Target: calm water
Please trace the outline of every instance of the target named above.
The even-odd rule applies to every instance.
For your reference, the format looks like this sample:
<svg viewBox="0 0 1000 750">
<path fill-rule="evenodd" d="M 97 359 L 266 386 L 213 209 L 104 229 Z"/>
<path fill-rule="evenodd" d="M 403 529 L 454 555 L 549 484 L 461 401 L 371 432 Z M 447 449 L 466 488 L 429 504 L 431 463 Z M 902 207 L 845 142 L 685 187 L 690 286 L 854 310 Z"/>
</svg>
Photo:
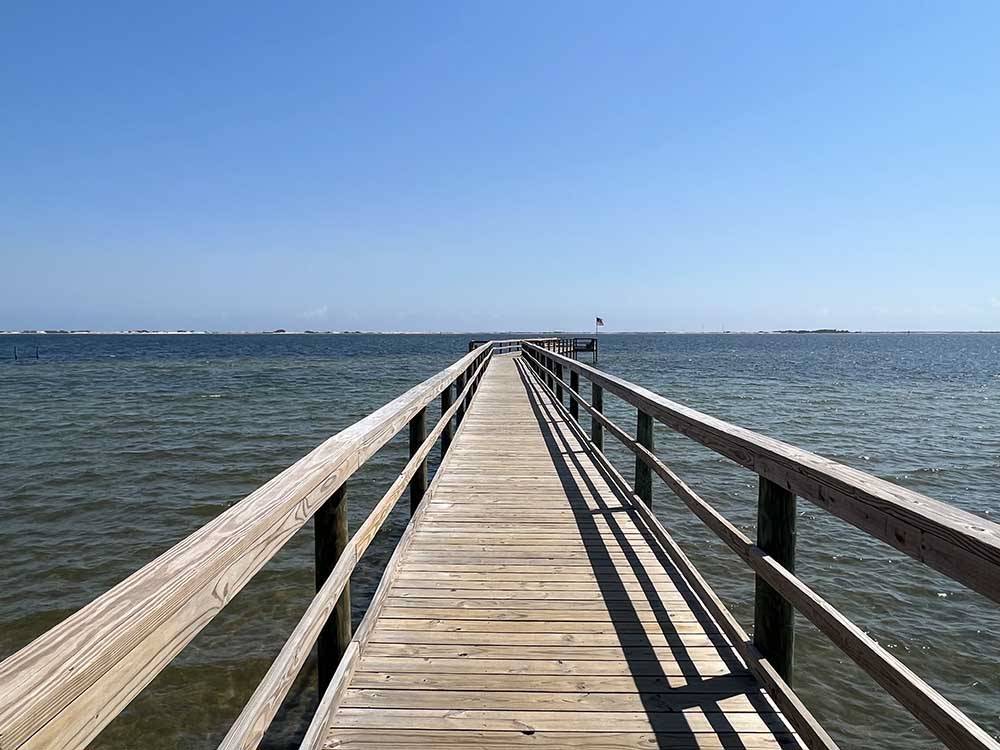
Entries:
<svg viewBox="0 0 1000 750">
<path fill-rule="evenodd" d="M 461 356 L 470 336 L 210 336 L 0 336 L 0 658 L 13 652 L 203 524 L 323 440 Z M 1000 335 L 612 335 L 602 336 L 602 367 L 691 406 L 788 441 L 990 518 L 1000 513 Z M 799 573 L 804 579 L 996 736 L 1000 730 L 1000 608 L 800 501 Z M 312 533 L 306 527 L 94 743 L 95 748 L 209 748 L 220 740 L 303 611 L 312 593 Z M 845 748 L 938 748 L 934 740 L 801 618 L 795 668 L 798 691 Z M 744 530 L 753 534 L 756 477 L 658 426 L 657 450 L 675 470 Z M 745 625 L 751 622 L 752 575 L 661 486 L 654 486 L 656 510 Z M 395 440 L 368 463 L 351 484 L 352 524 L 358 524 L 405 463 L 405 438 Z M 408 518 L 402 507 L 362 561 L 353 590 L 357 621 Z M 288 748 L 302 735 L 316 699 L 311 671 L 294 688 L 265 745 Z M 635 414 L 608 396 L 607 412 L 631 430 Z M 609 453 L 627 475 L 633 462 L 608 439 Z M 11 360 L 15 344 L 23 356 L 39 348 L 39 359 Z"/>
</svg>

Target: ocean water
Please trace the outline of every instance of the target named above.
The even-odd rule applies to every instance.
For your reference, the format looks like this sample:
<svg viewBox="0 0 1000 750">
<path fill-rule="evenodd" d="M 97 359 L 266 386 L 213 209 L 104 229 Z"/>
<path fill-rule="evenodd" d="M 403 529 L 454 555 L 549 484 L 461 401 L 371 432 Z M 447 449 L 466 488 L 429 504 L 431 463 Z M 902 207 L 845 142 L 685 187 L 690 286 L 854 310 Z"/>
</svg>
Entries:
<svg viewBox="0 0 1000 750">
<path fill-rule="evenodd" d="M 0 659 L 9 655 L 212 518 L 328 437 L 461 356 L 471 335 L 398 335 L 0 336 Z M 1000 507 L 1000 334 L 601 335 L 600 367 L 702 411 L 774 436 L 995 520 Z M 810 585 L 994 735 L 1000 734 L 1000 608 L 800 499 L 798 573 Z M 301 614 L 313 592 L 311 527 L 306 526 L 93 744 L 93 748 L 208 748 L 220 741 Z M 795 681 L 799 693 L 844 748 L 937 748 L 940 744 L 809 624 L 798 618 Z M 658 425 L 657 451 L 686 481 L 742 529 L 753 535 L 757 477 Z M 654 509 L 744 624 L 752 624 L 752 574 L 654 479 Z M 405 434 L 391 442 L 351 480 L 351 527 L 360 523 L 405 462 Z M 358 567 L 352 591 L 357 622 L 408 519 L 403 501 Z M 264 747 L 296 747 L 316 700 L 311 662 L 283 706 Z M 625 428 L 634 429 L 635 412 L 608 394 L 605 411 Z M 634 460 L 607 437 L 608 454 L 628 477 Z"/>
</svg>

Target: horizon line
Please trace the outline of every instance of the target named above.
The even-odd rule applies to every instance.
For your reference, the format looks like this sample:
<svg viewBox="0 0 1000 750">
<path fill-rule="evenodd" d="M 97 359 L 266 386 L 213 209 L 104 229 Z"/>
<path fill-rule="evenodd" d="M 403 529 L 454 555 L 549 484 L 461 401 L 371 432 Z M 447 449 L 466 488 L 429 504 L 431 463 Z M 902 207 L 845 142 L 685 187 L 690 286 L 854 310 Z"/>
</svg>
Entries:
<svg viewBox="0 0 1000 750">
<path fill-rule="evenodd" d="M 590 331 L 558 330 L 419 330 L 415 331 L 350 329 L 346 330 L 283 329 L 257 330 L 145 329 L 141 328 L 109 330 L 72 329 L 50 328 L 44 329 L 0 330 L 0 335 L 11 336 L 34 335 L 173 335 L 177 336 L 188 335 L 455 335 L 528 333 L 533 334 L 551 333 L 595 337 Z M 604 335 L 660 334 L 668 335 L 847 335 L 860 334 L 1000 334 L 1000 329 L 851 329 L 819 328 L 815 329 L 787 328 L 783 329 L 731 330 L 688 330 L 642 329 L 602 331 Z"/>
</svg>

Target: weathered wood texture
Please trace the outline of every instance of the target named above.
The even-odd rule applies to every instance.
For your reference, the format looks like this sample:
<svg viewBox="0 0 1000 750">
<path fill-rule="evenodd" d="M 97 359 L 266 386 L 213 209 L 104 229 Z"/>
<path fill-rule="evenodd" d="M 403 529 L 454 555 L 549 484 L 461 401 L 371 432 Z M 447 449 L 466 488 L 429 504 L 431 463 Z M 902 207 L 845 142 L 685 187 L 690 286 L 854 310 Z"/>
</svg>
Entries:
<svg viewBox="0 0 1000 750">
<path fill-rule="evenodd" d="M 425 457 L 417 466 L 409 485 L 410 497 L 410 507 L 411 515 L 415 513 L 424 495 L 427 485 L 427 462 Z M 417 454 L 427 435 L 426 420 L 426 407 L 417 413 L 409 424 L 409 453 L 411 458 Z"/>
<path fill-rule="evenodd" d="M 445 455 L 449 448 L 454 434 L 454 419 L 449 419 L 445 425 L 442 432 L 440 444 L 441 458 Z M 444 414 L 451 406 L 453 402 L 453 387 L 448 387 L 441 393 L 441 413 Z"/>
<path fill-rule="evenodd" d="M 635 493 L 647 506 L 652 507 L 652 470 L 637 454 L 635 462 L 635 472 L 634 485 Z M 651 417 L 640 410 L 637 414 L 637 420 L 636 443 L 652 453 L 654 449 L 654 442 L 653 421 Z"/>
<path fill-rule="evenodd" d="M 315 571 L 317 591 L 321 590 L 340 558 L 347 548 L 349 542 L 347 488 L 346 482 L 334 494 L 315 514 Z M 325 690 L 350 642 L 352 631 L 349 581 L 344 587 L 331 615 L 323 627 L 317 640 L 318 687 L 320 694 Z"/>
<path fill-rule="evenodd" d="M 371 621 L 371 632 L 330 719 L 326 747 L 474 747 L 521 743 L 527 737 L 535 747 L 736 747 L 759 748 L 798 747 L 799 741 L 711 615 L 636 512 L 635 503 L 584 450 L 566 418 L 555 416 L 552 398 L 530 385 L 512 359 L 493 360 L 442 468 L 409 529 L 411 539 Z"/>
<path fill-rule="evenodd" d="M 596 416 L 592 413 L 591 420 L 591 440 L 595 446 L 599 451 L 603 451 L 604 446 L 603 433 L 603 425 Z M 591 405 L 594 412 L 603 413 L 603 389 L 598 385 L 591 383 Z"/>
<path fill-rule="evenodd" d="M 754 644 L 787 682 L 791 682 L 794 639 L 794 610 L 791 604 L 763 579 L 758 576 L 755 581 L 754 628 Z M 757 545 L 761 551 L 790 573 L 794 573 L 796 545 L 796 503 L 794 494 L 762 477 L 759 482 L 757 526 Z"/>
</svg>

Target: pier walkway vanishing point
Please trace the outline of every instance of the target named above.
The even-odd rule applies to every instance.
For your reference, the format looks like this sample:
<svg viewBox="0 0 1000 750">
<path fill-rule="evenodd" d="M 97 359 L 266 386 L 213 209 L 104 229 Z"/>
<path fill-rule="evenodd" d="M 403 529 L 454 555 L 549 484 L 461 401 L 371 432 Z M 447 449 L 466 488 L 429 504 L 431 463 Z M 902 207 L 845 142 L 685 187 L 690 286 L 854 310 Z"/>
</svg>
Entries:
<svg viewBox="0 0 1000 750">
<path fill-rule="evenodd" d="M 984 519 L 799 449 L 689 409 L 574 359 L 582 348 L 570 338 L 478 342 L 466 356 L 328 441 L 183 541 L 0 664 L 0 748 L 84 748 L 310 518 L 315 518 L 317 594 L 219 747 L 229 750 L 256 748 L 315 645 L 321 699 L 300 748 L 324 748 L 722 748 L 837 747 L 789 687 L 793 671 L 794 609 L 811 622 L 949 748 L 1000 748 L 1000 744 L 794 575 L 796 497 L 802 497 L 995 601 L 1000 600 L 1000 527 Z M 745 633 L 651 511 L 654 474 L 756 574 L 753 636 Z M 732 525 L 659 459 L 652 442 L 655 420 L 760 475 L 757 541 Z M 358 630 L 351 631 L 350 573 L 393 508 L 408 490 L 412 516 Z M 409 433 L 411 458 L 364 523 L 351 535 L 347 526 L 348 478 L 405 427 Z M 636 457 L 634 477 L 627 481 L 602 453 L 606 434 L 622 442 Z M 637 408 L 634 436 L 602 414 L 606 393 Z M 428 484 L 427 457 L 438 443 L 443 461 Z M 440 399 L 440 418 L 428 429 L 428 409 Z"/>
</svg>

